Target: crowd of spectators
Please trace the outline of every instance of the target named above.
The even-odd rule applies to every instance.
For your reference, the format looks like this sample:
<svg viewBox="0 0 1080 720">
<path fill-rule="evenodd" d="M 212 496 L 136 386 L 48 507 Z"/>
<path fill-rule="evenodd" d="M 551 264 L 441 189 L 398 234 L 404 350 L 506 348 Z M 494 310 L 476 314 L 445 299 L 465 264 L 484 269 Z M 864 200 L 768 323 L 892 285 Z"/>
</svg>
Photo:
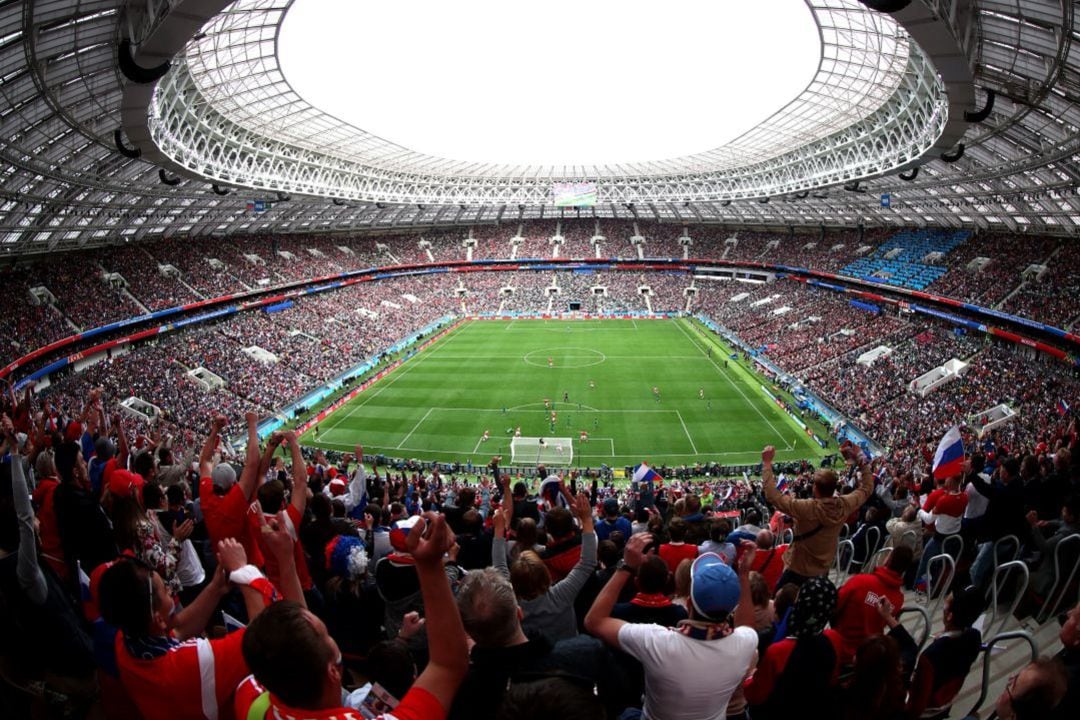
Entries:
<svg viewBox="0 0 1080 720">
<path fill-rule="evenodd" d="M 82 331 L 87 329 L 141 314 L 139 307 L 119 289 L 106 282 L 97 251 L 83 251 L 65 258 L 65 262 L 39 262 L 15 272 L 27 289 L 43 286 L 55 297 L 57 308 Z"/>
<path fill-rule="evenodd" d="M 74 328 L 67 323 L 57 308 L 47 303 L 38 303 L 32 298 L 29 288 L 17 278 L 0 276 L 0 305 L 8 309 L 0 317 L 0 336 L 4 337 L 0 345 L 0 368 L 38 348 L 73 334 Z"/>
<path fill-rule="evenodd" d="M 125 360 L 93 370 L 104 382 L 61 406 L 31 394 L 0 397 L 0 571 L 0 625 L 7 686 L 25 691 L 4 700 L 14 717 L 295 717 L 589 719 L 781 718 L 802 714 L 858 720 L 947 716 L 984 648 L 979 617 L 989 603 L 981 562 L 1003 533 L 1018 533 L 1034 577 L 1056 573 L 1048 551 L 1080 527 L 1077 427 L 1074 421 L 1041 445 L 982 448 L 940 486 L 915 471 L 876 479 L 876 468 L 856 446 L 844 444 L 836 468 L 798 467 L 782 489 L 772 447 L 762 449 L 759 479 L 678 478 L 626 486 L 571 472 L 561 477 L 538 466 L 531 479 L 510 476 L 495 457 L 475 478 L 374 465 L 357 437 L 355 452 L 329 459 L 321 452 L 305 454 L 293 432 L 275 432 L 260 443 L 256 415 L 206 412 L 186 440 L 192 452 L 177 452 L 172 433 L 139 434 L 106 410 L 117 398 L 108 378 Z M 1080 610 L 1068 597 L 1060 633 L 1061 655 L 1020 662 L 995 703 L 999 717 L 1023 720 L 1073 718 L 1080 710 L 1075 684 L 1080 667 Z M 899 617 L 915 576 L 916 548 L 935 555 L 946 531 L 968 536 L 962 572 L 945 588 L 940 632 L 922 649 Z M 869 537 L 868 526 L 894 527 L 917 513 L 927 524 L 927 540 L 898 541 L 880 563 L 833 573 L 840 536 Z M 227 430 L 247 439 L 242 458 L 223 441 Z M 982 508 L 961 525 L 959 514 L 979 496 Z M 1032 595 L 1024 612 L 1039 612 L 1045 596 Z"/>
<path fill-rule="evenodd" d="M 1080 246 L 1070 239 L 1062 242 L 1058 249 L 1046 263 L 1048 270 L 1038 279 L 1027 279 L 1018 292 L 1007 299 L 1001 309 L 1006 312 L 1032 318 L 1061 329 L 1077 320 L 1080 313 L 1076 300 L 1080 291 Z"/>
<path fill-rule="evenodd" d="M 949 271 L 930 286 L 930 291 L 944 296 L 963 300 L 986 307 L 994 307 L 1021 283 L 1021 273 L 1031 265 L 1043 262 L 1054 250 L 1058 241 L 1052 238 L 1022 237 L 1005 234 L 983 234 L 974 236 L 953 251 L 949 258 Z M 985 258 L 991 261 L 980 268 L 967 267 L 978 258 Z"/>
<path fill-rule="evenodd" d="M 159 269 L 159 263 L 140 246 L 126 246 L 107 250 L 100 255 L 102 265 L 107 271 L 119 274 L 126 281 L 128 291 L 144 306 L 150 311 L 154 311 L 194 302 L 201 299 L 176 276 L 162 274 Z"/>
<path fill-rule="evenodd" d="M 524 223 L 520 231 L 522 240 L 517 247 L 515 258 L 536 258 L 551 259 L 553 251 L 550 241 L 554 234 L 555 228 L 554 223 L 542 222 Z"/>
</svg>

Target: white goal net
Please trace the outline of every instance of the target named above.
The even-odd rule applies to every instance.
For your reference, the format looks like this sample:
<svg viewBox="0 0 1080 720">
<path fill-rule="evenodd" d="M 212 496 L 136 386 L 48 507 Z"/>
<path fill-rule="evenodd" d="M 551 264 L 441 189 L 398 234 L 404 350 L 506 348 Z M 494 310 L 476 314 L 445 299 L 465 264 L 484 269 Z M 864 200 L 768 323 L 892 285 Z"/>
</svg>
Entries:
<svg viewBox="0 0 1080 720">
<path fill-rule="evenodd" d="M 514 437 L 511 442 L 511 463 L 515 465 L 525 465 L 542 464 L 546 466 L 568 466 L 572 464 L 573 456 L 573 447 L 572 438 L 562 437 Z"/>
</svg>

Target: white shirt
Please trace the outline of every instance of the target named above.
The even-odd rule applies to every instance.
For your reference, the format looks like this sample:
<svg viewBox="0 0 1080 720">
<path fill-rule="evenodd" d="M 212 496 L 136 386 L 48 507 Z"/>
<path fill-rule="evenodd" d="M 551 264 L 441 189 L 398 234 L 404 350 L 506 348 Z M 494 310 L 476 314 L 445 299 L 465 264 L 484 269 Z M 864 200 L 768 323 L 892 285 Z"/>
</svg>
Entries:
<svg viewBox="0 0 1080 720">
<path fill-rule="evenodd" d="M 758 635 L 751 627 L 738 627 L 728 637 L 717 640 L 697 640 L 660 625 L 627 623 L 620 628 L 618 638 L 621 649 L 639 660 L 645 669 L 645 686 L 644 717 L 650 720 L 724 720 L 729 700 L 746 675 L 757 649 Z"/>
</svg>

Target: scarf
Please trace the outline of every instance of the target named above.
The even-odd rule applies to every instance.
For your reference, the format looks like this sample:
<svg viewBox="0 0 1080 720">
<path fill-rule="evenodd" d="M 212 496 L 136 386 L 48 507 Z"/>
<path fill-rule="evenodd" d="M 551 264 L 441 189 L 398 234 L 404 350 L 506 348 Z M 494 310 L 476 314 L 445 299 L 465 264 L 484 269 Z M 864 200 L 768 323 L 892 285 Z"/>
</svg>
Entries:
<svg viewBox="0 0 1080 720">
<path fill-rule="evenodd" d="M 671 600 L 665 595 L 661 593 L 652 594 L 638 593 L 631 599 L 630 603 L 639 607 L 658 608 L 667 607 L 672 605 Z"/>
<path fill-rule="evenodd" d="M 722 639 L 733 633 L 733 628 L 729 620 L 718 623 L 686 619 L 680 621 L 674 630 L 682 634 L 697 640 L 709 640 Z"/>
</svg>

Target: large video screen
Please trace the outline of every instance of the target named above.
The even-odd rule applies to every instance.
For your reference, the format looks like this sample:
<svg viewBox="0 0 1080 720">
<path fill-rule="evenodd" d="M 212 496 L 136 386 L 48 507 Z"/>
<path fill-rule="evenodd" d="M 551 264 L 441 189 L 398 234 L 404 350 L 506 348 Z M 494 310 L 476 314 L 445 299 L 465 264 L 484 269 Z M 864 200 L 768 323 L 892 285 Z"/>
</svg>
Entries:
<svg viewBox="0 0 1080 720">
<path fill-rule="evenodd" d="M 556 207 L 589 207 L 597 205 L 597 197 L 596 182 L 580 182 L 576 183 L 553 183 L 554 202 Z"/>
</svg>

